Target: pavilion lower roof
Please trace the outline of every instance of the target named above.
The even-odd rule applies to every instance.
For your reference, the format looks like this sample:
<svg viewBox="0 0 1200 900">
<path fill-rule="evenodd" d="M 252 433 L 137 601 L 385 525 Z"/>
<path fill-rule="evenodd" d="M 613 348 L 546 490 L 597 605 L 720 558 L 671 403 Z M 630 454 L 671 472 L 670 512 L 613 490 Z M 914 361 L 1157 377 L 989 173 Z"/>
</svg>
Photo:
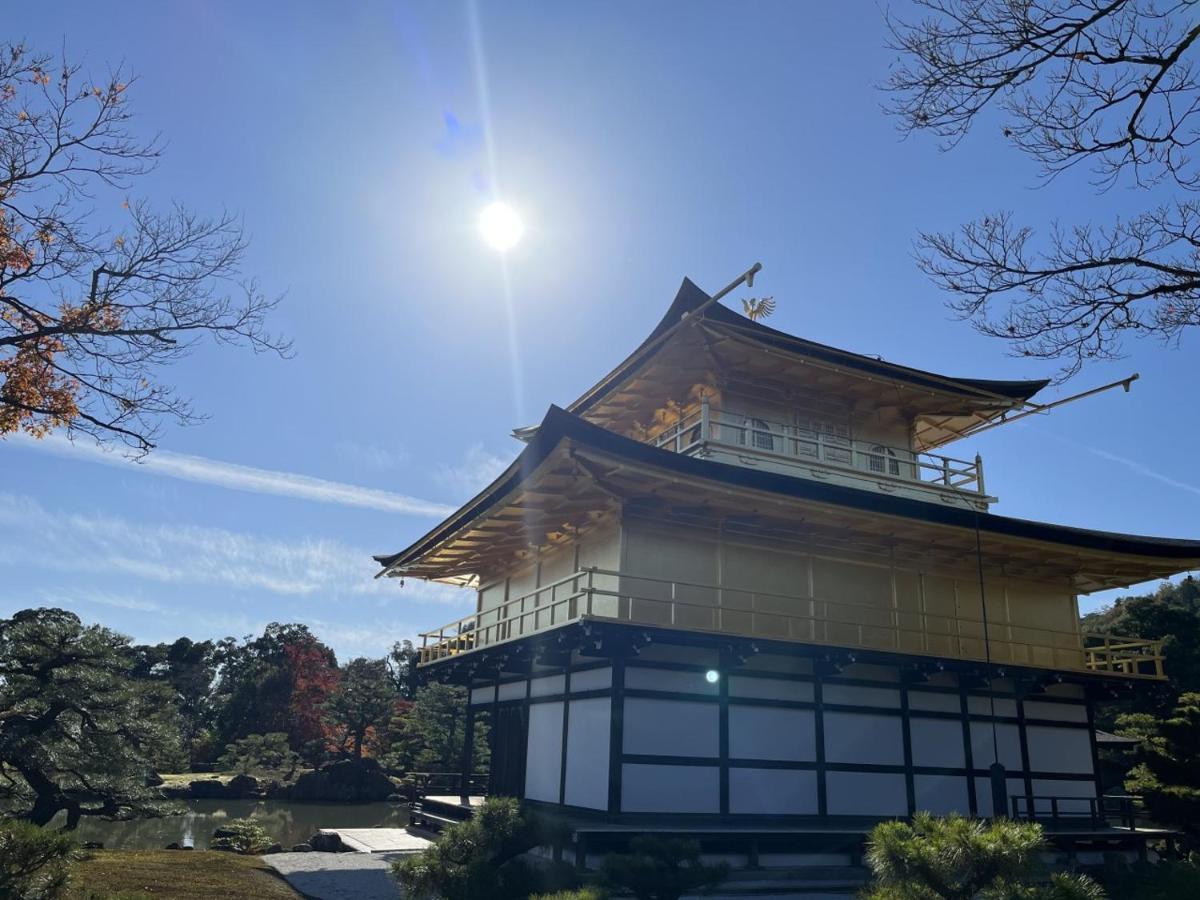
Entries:
<svg viewBox="0 0 1200 900">
<path fill-rule="evenodd" d="M 971 511 L 780 475 L 669 453 L 605 431 L 562 411 L 551 411 L 537 438 L 508 472 L 464 510 L 405 551 L 379 560 L 393 573 L 465 584 L 507 572 L 538 552 L 572 540 L 618 515 L 647 517 L 823 554 L 880 562 L 948 574 L 977 575 L 977 539 L 986 575 L 1041 580 L 1065 579 L 1081 592 L 1127 586 L 1200 566 L 1200 543 L 1108 534 L 979 513 L 977 536 Z"/>
</svg>

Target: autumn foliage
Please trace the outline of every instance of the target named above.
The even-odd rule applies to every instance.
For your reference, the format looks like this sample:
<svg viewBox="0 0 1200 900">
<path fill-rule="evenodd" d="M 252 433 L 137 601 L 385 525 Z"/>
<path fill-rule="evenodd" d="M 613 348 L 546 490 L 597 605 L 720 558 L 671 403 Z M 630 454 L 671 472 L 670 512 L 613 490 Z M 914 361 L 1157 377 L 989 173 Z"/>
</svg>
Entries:
<svg viewBox="0 0 1200 900">
<path fill-rule="evenodd" d="M 124 192 L 159 159 L 157 142 L 138 140 L 131 130 L 127 98 L 132 82 L 118 70 L 99 80 L 88 77 L 77 65 L 30 53 L 20 45 L 0 45 L 0 437 L 20 430 L 38 437 L 59 428 L 105 441 L 119 440 L 138 454 L 150 450 L 162 417 L 186 423 L 196 418 L 187 401 L 159 380 L 161 369 L 187 353 L 201 337 L 287 354 L 288 344 L 265 333 L 264 316 L 278 301 L 265 298 L 251 281 L 240 280 L 239 267 L 245 247 L 239 222 L 228 214 L 207 220 L 176 204 L 163 213 L 144 200 L 128 200 Z"/>
</svg>

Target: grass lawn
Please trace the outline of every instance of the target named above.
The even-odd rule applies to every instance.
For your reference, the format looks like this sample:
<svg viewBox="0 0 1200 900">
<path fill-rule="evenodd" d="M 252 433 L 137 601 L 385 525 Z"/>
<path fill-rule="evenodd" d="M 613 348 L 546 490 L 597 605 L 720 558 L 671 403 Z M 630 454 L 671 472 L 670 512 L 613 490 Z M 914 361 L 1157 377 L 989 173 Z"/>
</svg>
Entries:
<svg viewBox="0 0 1200 900">
<path fill-rule="evenodd" d="M 68 900 L 86 900 L 117 892 L 128 892 L 131 896 L 168 897 L 183 900 L 296 900 L 301 896 L 294 891 L 257 857 L 220 852 L 192 851 L 141 850 L 137 851 L 94 851 L 74 866 Z"/>
</svg>

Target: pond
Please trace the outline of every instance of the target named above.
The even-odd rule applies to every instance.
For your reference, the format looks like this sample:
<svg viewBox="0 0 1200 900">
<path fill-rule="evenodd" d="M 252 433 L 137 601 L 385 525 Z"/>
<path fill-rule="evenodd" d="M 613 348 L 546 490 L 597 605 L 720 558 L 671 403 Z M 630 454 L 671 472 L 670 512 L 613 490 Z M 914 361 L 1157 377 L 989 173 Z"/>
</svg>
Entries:
<svg viewBox="0 0 1200 900">
<path fill-rule="evenodd" d="M 260 823 L 273 840 L 280 842 L 286 849 L 305 841 L 321 828 L 403 827 L 408 821 L 408 806 L 383 802 L 364 804 L 312 803 L 290 803 L 266 800 L 185 800 L 177 803 L 186 810 L 183 814 L 154 819 L 141 819 L 124 822 L 109 822 L 93 819 L 83 819 L 75 833 L 78 841 L 101 841 L 107 849 L 161 849 L 173 842 L 205 850 L 215 829 L 233 819 L 251 818 Z"/>
</svg>

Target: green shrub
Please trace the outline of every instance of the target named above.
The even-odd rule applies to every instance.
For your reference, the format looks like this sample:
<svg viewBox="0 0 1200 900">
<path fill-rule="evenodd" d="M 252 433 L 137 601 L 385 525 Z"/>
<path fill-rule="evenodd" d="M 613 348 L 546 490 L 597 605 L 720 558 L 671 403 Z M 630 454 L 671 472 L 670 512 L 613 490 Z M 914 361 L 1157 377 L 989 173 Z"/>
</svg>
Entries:
<svg viewBox="0 0 1200 900">
<path fill-rule="evenodd" d="M 872 887 L 862 896 L 867 900 L 971 900 L 985 897 L 991 900 L 1103 900 L 1105 894 L 1097 884 L 1086 877 L 1057 873 L 1046 879 L 1040 872 L 1040 853 L 1044 845 L 1043 831 L 1038 824 L 1005 820 L 982 821 L 955 814 L 941 818 L 917 812 L 911 824 L 898 821 L 880 823 L 870 833 L 866 861 L 873 874 Z"/>
<path fill-rule="evenodd" d="M 1111 896 L 1125 900 L 1177 900 L 1200 897 L 1200 864 L 1189 861 L 1165 861 L 1157 864 L 1139 863 L 1134 865 L 1118 864 L 1108 866 L 1102 879 Z"/>
<path fill-rule="evenodd" d="M 545 884 L 547 874 L 515 858 L 531 848 L 553 840 L 552 828 L 544 821 L 526 816 L 514 798 L 487 798 L 471 819 L 447 827 L 439 840 L 421 853 L 401 860 L 393 865 L 392 872 L 409 900 L 431 900 L 438 897 L 447 900 L 475 900 L 486 897 L 490 900 L 524 900 L 532 894 L 561 886 Z"/>
<path fill-rule="evenodd" d="M 287 779 L 293 778 L 301 763 L 300 756 L 291 750 L 285 733 L 252 734 L 227 745 L 224 754 L 218 759 L 218 766 L 223 771 L 255 776 L 263 776 Z"/>
<path fill-rule="evenodd" d="M 683 894 L 706 890 L 726 879 L 730 867 L 724 863 L 711 865 L 700 862 L 700 845 L 693 840 L 639 836 L 630 842 L 630 853 L 609 855 L 603 862 L 601 871 L 605 881 L 614 887 L 627 890 L 640 900 L 678 900 Z"/>
<path fill-rule="evenodd" d="M 76 843 L 71 836 L 23 822 L 13 821 L 0 821 L 0 897 L 5 900 L 48 900 L 61 896 L 68 882 L 70 864 L 78 855 Z"/>
<path fill-rule="evenodd" d="M 217 829 L 209 845 L 211 850 L 229 851 L 244 855 L 259 855 L 274 843 L 261 825 L 251 819 L 236 819 Z"/>
</svg>

